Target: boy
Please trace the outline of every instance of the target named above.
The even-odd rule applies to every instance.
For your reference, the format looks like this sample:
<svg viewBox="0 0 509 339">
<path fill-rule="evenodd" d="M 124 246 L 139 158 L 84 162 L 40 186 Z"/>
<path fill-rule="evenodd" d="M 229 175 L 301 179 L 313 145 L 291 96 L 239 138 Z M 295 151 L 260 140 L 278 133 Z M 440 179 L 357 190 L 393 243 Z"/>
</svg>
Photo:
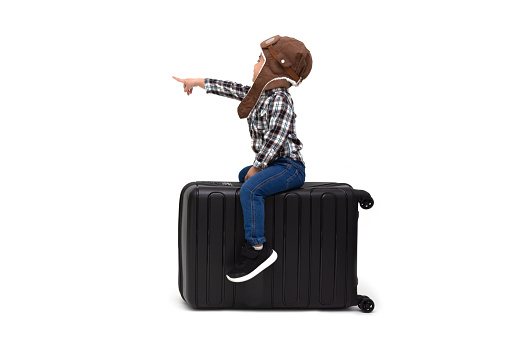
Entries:
<svg viewBox="0 0 509 339">
<path fill-rule="evenodd" d="M 209 79 L 185 79 L 173 78 L 184 84 L 184 90 L 188 95 L 192 94 L 193 87 L 199 86 L 210 93 L 241 100 L 238 110 L 239 118 L 247 118 L 252 142 L 252 148 L 256 155 L 253 165 L 246 167 L 239 172 L 239 181 L 244 183 L 240 191 L 240 198 L 243 211 L 246 244 L 242 248 L 239 262 L 227 273 L 227 279 L 233 282 L 242 282 L 253 278 L 277 260 L 277 253 L 265 243 L 264 230 L 264 200 L 266 196 L 290 189 L 302 186 L 305 180 L 305 166 L 300 152 L 302 145 L 295 132 L 295 117 L 292 99 L 287 89 L 292 85 L 297 86 L 309 75 L 312 65 L 311 55 L 303 43 L 294 38 L 275 36 L 261 43 L 262 53 L 254 66 L 253 83 L 251 87 L 228 81 Z"/>
</svg>

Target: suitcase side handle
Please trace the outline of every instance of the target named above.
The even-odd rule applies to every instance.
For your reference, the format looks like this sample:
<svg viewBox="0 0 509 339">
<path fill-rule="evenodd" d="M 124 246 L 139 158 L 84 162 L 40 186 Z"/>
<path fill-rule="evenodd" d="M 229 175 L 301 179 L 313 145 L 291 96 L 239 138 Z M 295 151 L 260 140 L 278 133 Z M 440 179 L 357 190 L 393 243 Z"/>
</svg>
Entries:
<svg viewBox="0 0 509 339">
<path fill-rule="evenodd" d="M 354 192 L 354 196 L 361 207 L 361 208 L 365 209 L 369 209 L 373 207 L 374 203 L 374 201 L 370 194 L 368 192 L 361 190 L 355 190 Z"/>
</svg>

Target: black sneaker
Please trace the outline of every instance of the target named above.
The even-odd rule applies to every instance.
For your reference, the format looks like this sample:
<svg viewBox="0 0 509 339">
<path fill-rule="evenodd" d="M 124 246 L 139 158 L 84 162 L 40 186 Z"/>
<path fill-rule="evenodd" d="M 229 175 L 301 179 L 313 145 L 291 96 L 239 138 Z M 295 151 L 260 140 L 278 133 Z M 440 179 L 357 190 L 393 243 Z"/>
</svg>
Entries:
<svg viewBox="0 0 509 339">
<path fill-rule="evenodd" d="M 263 249 L 257 251 L 250 245 L 246 243 L 243 247 L 241 251 L 239 263 L 225 276 L 232 282 L 243 282 L 251 279 L 275 262 L 277 258 L 277 253 L 264 243 L 263 245 Z"/>
</svg>

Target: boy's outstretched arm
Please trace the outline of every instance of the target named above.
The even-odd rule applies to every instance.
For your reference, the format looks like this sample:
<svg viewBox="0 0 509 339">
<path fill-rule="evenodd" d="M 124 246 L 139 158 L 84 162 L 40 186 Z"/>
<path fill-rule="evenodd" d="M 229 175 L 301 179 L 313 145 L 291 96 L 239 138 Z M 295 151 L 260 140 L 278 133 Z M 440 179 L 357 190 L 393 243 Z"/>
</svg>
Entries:
<svg viewBox="0 0 509 339">
<path fill-rule="evenodd" d="M 174 76 L 172 77 L 179 82 L 183 83 L 184 88 L 184 92 L 188 93 L 186 94 L 188 95 L 192 94 L 192 88 L 198 86 L 202 88 L 205 89 L 204 79 L 202 78 L 198 78 L 190 79 L 192 78 L 186 79 L 181 79 Z"/>
<path fill-rule="evenodd" d="M 181 79 L 177 77 L 173 76 L 174 79 L 183 84 L 184 88 L 184 92 L 188 95 L 192 94 L 193 87 L 198 86 L 206 90 L 206 92 L 230 98 L 236 99 L 241 101 L 246 96 L 250 89 L 250 86 L 245 86 L 241 84 L 229 81 L 225 81 L 213 79 L 205 78 L 197 78 Z"/>
<path fill-rule="evenodd" d="M 204 80 L 206 92 L 209 93 L 242 101 L 250 90 L 250 86 L 245 86 L 241 84 L 230 81 L 226 81 L 214 79 L 206 78 Z"/>
</svg>

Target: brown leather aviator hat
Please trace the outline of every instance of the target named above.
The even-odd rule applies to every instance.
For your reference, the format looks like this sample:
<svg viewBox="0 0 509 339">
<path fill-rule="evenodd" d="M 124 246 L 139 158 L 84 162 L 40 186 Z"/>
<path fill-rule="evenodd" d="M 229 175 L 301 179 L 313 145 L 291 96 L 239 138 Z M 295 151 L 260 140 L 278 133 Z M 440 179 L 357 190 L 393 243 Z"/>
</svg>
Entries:
<svg viewBox="0 0 509 339">
<path fill-rule="evenodd" d="M 281 37 L 277 35 L 264 41 L 260 44 L 264 59 L 264 63 L 260 71 L 248 93 L 238 106 L 238 114 L 241 119 L 248 117 L 250 113 L 255 106 L 262 92 L 269 83 L 279 80 L 287 80 L 292 86 L 298 86 L 310 73 L 312 66 L 312 58 L 309 51 L 302 42 L 290 37 Z"/>
</svg>

